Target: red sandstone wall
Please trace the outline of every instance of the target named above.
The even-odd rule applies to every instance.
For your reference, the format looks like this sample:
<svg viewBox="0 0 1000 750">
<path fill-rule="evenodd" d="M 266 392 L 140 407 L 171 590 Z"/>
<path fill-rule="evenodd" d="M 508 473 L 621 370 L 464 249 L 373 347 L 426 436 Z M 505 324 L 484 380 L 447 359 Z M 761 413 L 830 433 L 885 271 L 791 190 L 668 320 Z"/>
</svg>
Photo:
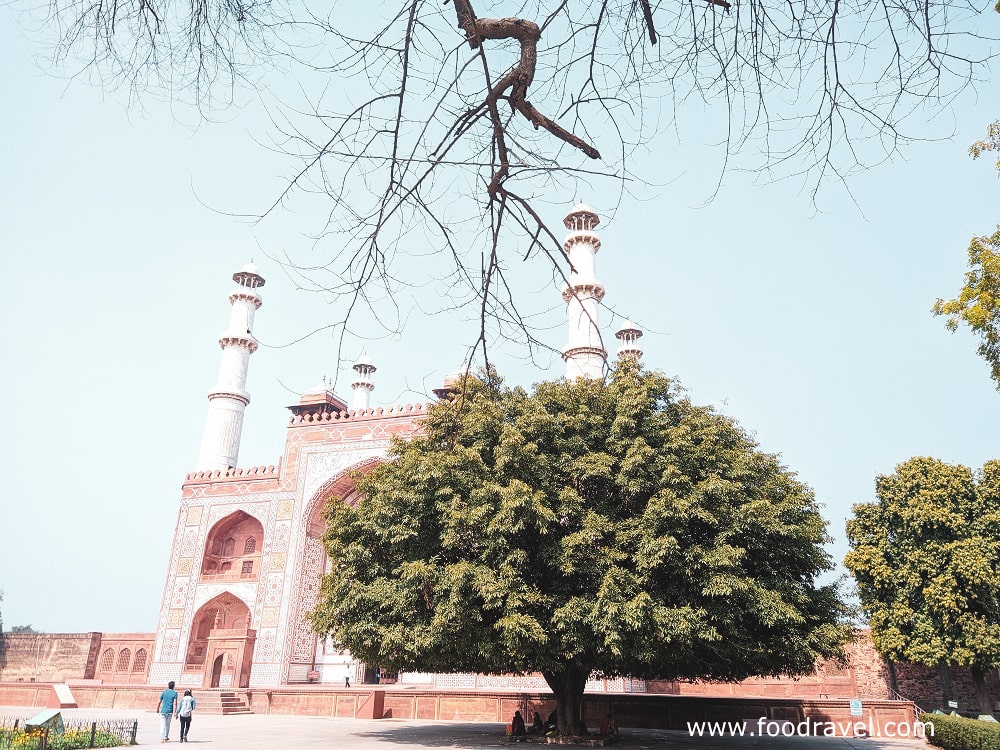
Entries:
<svg viewBox="0 0 1000 750">
<path fill-rule="evenodd" d="M 0 650 L 0 681 L 15 681 L 62 682 L 68 679 L 89 679 L 94 677 L 101 637 L 99 632 L 65 634 L 1 634 L 2 646 Z"/>
<path fill-rule="evenodd" d="M 147 684 L 155 639 L 155 633 L 116 633 L 101 635 L 98 658 L 94 672 L 94 678 L 106 683 L 125 684 Z"/>
<path fill-rule="evenodd" d="M 939 707 L 948 710 L 944 703 L 939 669 L 910 664 L 895 664 L 898 691 L 906 700 L 911 700 L 923 709 L 929 711 Z M 979 703 L 974 687 L 970 670 L 964 667 L 952 667 L 951 672 L 951 685 L 952 699 L 958 702 L 960 712 L 977 712 Z M 994 711 L 1000 701 L 1000 675 L 996 669 L 986 674 L 986 683 L 994 702 Z"/>
<path fill-rule="evenodd" d="M 276 690 L 236 690 L 257 714 L 267 713 L 348 717 L 363 715 L 365 708 L 378 703 L 376 692 L 380 693 L 385 718 L 468 721 L 490 723 L 507 723 L 516 709 L 530 717 L 536 709 L 545 718 L 554 705 L 550 694 L 537 694 L 393 690 L 276 689 Z M 743 721 L 755 726 L 760 718 L 798 723 L 808 718 L 813 722 L 840 722 L 845 728 L 859 720 L 850 716 L 849 700 L 818 700 L 727 698 L 689 696 L 592 694 L 585 697 L 584 711 L 588 726 L 597 727 L 609 712 L 620 726 L 687 730 L 687 721 Z M 155 709 L 160 687 L 87 685 L 73 687 L 73 693 L 80 707 L 146 710 Z M 904 702 L 864 701 L 862 721 L 878 730 L 888 722 L 907 722 L 912 720 L 912 704 Z M 49 685 L 9 684 L 0 685 L 0 705 L 45 706 L 49 693 Z"/>
</svg>

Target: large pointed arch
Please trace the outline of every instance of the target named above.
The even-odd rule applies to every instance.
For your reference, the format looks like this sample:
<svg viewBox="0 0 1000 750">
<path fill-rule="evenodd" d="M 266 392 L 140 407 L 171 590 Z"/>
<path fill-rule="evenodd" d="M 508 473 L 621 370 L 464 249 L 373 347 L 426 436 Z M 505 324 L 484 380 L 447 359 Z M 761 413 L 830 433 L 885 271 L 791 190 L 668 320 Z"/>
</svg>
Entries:
<svg viewBox="0 0 1000 750">
<path fill-rule="evenodd" d="M 213 632 L 222 630 L 245 631 L 251 629 L 251 611 L 247 604 L 237 596 L 229 592 L 223 592 L 200 607 L 193 617 L 185 660 L 185 670 L 196 671 L 204 667 L 209 637 Z"/>
<path fill-rule="evenodd" d="M 256 581 L 260 575 L 262 542 L 264 533 L 260 520 L 242 510 L 238 510 L 219 520 L 209 532 L 205 546 L 201 570 L 201 581 L 223 582 L 230 581 Z"/>
<path fill-rule="evenodd" d="M 358 497 L 355 487 L 355 477 L 359 474 L 366 474 L 373 470 L 378 464 L 385 462 L 386 458 L 379 456 L 372 456 L 336 474 L 319 487 L 306 504 L 304 516 L 307 536 L 311 538 L 320 538 L 325 530 L 324 508 L 331 498 L 340 497 L 353 506 L 357 501 Z"/>
<path fill-rule="evenodd" d="M 323 681 L 327 681 L 323 665 L 325 655 L 326 639 L 318 638 L 307 619 L 307 615 L 317 604 L 321 577 L 328 569 L 329 562 L 321 540 L 326 528 L 325 507 L 332 497 L 341 497 L 351 504 L 357 503 L 356 478 L 359 474 L 367 474 L 386 459 L 381 456 L 372 456 L 336 474 L 319 487 L 305 505 L 301 519 L 305 533 L 300 537 L 302 546 L 294 576 L 294 585 L 299 594 L 293 625 L 293 634 L 289 641 L 289 670 L 287 678 L 288 682 L 305 682 L 309 672 L 316 668 L 321 672 Z M 343 679 L 342 668 L 336 679 Z"/>
</svg>

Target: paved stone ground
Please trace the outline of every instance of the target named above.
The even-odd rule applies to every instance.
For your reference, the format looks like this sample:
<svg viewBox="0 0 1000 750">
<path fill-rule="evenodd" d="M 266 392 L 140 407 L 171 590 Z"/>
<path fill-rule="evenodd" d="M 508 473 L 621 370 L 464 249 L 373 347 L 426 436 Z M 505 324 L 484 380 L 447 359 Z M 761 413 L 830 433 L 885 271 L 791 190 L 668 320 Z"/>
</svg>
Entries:
<svg viewBox="0 0 1000 750">
<path fill-rule="evenodd" d="M 192 722 L 189 744 L 193 750 L 307 750 L 314 747 L 329 750 L 384 750 L 454 748 L 473 750 L 484 748 L 538 748 L 542 745 L 507 743 L 503 724 L 445 722 L 385 719 L 377 721 L 320 717 L 248 715 L 200 715 L 196 712 Z M 740 737 L 724 738 L 690 737 L 686 731 L 623 729 L 621 740 L 610 747 L 632 750 L 657 750 L 661 748 L 691 748 L 699 750 L 744 750 L 762 748 L 781 750 L 911 750 L 928 747 L 923 741 L 908 740 L 780 737 Z M 65 719 L 139 719 L 138 742 L 142 745 L 159 745 L 159 719 L 154 713 L 100 709 L 70 709 L 63 712 Z M 0 716 L 29 717 L 40 709 L 0 707 Z M 179 725 L 176 719 L 172 722 L 170 747 L 178 747 Z"/>
</svg>

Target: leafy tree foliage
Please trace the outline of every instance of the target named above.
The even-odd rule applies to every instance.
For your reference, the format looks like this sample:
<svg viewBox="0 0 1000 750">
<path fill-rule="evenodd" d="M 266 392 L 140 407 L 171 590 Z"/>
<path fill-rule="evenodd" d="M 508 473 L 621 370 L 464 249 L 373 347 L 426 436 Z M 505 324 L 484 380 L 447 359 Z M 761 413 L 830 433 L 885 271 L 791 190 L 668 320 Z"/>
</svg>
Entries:
<svg viewBox="0 0 1000 750">
<path fill-rule="evenodd" d="M 1000 225 L 991 236 L 973 237 L 968 250 L 968 264 L 970 269 L 965 275 L 965 283 L 956 298 L 946 301 L 938 299 L 933 308 L 934 315 L 947 315 L 946 326 L 953 333 L 960 324 L 966 324 L 981 339 L 976 352 L 991 366 L 991 376 L 1000 391 Z"/>
<path fill-rule="evenodd" d="M 992 378 L 1000 391 L 1000 225 L 996 232 L 989 236 L 973 237 L 968 250 L 968 265 L 970 269 L 965 276 L 965 283 L 956 298 L 946 301 L 938 299 L 932 308 L 934 315 L 947 315 L 946 326 L 952 333 L 964 322 L 981 340 L 977 353 L 990 364 Z M 970 148 L 970 154 L 975 158 L 990 150 L 1000 152 L 1000 121 L 996 121 L 989 126 L 986 138 L 973 144 Z M 1000 159 L 995 166 L 1000 173 Z M 1000 3 L 997 8 L 1000 13 Z"/>
<path fill-rule="evenodd" d="M 16 625 L 11 627 L 10 632 L 12 634 L 35 634 L 40 632 L 36 630 L 30 625 Z"/>
<path fill-rule="evenodd" d="M 971 666 L 984 712 L 992 712 L 983 679 L 984 670 L 1000 665 L 1000 461 L 987 462 L 977 480 L 969 467 L 948 464 L 934 458 L 916 457 L 898 465 L 893 474 L 876 478 L 877 503 L 854 505 L 854 516 L 846 526 L 852 548 L 844 563 L 855 576 L 863 607 L 870 616 L 872 639 L 879 652 L 888 659 L 943 667 L 943 686 L 948 689 L 947 667 L 960 665 Z"/>
<path fill-rule="evenodd" d="M 835 585 L 818 585 L 816 578 L 832 565 L 823 549 L 826 528 L 811 492 L 771 455 L 762 452 L 732 419 L 691 403 L 670 379 L 627 362 L 618 365 L 607 382 L 583 379 L 538 384 L 532 392 L 504 386 L 496 376 L 467 380 L 464 391 L 431 407 L 422 436 L 393 444 L 390 460 L 357 480 L 360 498 L 354 507 L 335 499 L 329 506 L 325 544 L 332 563 L 312 618 L 316 631 L 333 636 L 363 661 L 416 671 L 504 673 L 541 672 L 556 697 L 561 733 L 585 733 L 579 713 L 586 680 L 592 672 L 646 678 L 736 680 L 752 675 L 810 672 L 817 658 L 838 655 L 849 632 Z"/>
<path fill-rule="evenodd" d="M 970 148 L 970 154 L 975 160 L 985 152 L 992 151 L 1000 152 L 1000 120 L 997 120 L 988 127 L 986 139 L 975 142 Z M 998 171 L 1000 171 L 1000 158 L 995 165 Z M 1000 3 L 997 8 L 1000 13 Z"/>
</svg>

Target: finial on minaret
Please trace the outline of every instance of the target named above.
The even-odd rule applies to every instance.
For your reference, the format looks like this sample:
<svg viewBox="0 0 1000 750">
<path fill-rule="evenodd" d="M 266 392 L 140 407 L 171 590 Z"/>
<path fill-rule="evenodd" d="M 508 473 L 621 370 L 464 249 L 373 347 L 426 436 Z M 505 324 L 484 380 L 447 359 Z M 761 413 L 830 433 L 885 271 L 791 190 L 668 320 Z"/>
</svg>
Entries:
<svg viewBox="0 0 1000 750">
<path fill-rule="evenodd" d="M 568 342 L 563 350 L 563 358 L 566 364 L 566 377 L 570 380 L 581 377 L 596 379 L 602 377 L 606 362 L 607 352 L 601 339 L 598 321 L 599 305 L 605 293 L 602 283 L 595 277 L 595 256 L 601 245 L 600 239 L 594 230 L 600 220 L 597 214 L 587 205 L 579 202 L 564 219 L 564 224 L 570 232 L 562 244 L 570 262 L 569 282 L 562 292 L 562 296 L 567 305 L 569 335 Z"/>
<path fill-rule="evenodd" d="M 252 262 L 245 265 L 231 277 L 239 286 L 228 296 L 232 309 L 228 328 L 218 339 L 223 352 L 216 386 L 208 396 L 210 402 L 197 467 L 198 471 L 223 470 L 235 467 L 238 456 L 244 411 L 250 400 L 249 394 L 245 390 L 249 358 L 259 345 L 252 332 L 255 311 L 262 305 L 262 298 L 258 290 L 266 282 Z"/>
<path fill-rule="evenodd" d="M 440 400 L 459 391 L 466 377 L 470 376 L 470 365 L 464 360 L 460 367 L 445 376 L 442 387 L 433 389 L 433 392 Z"/>
<path fill-rule="evenodd" d="M 621 343 L 618 350 L 618 355 L 619 359 L 633 358 L 636 362 L 642 357 L 643 351 L 639 346 L 637 341 L 643 334 L 642 330 L 631 321 L 625 321 L 616 333 L 615 336 Z"/>
<path fill-rule="evenodd" d="M 357 411 L 369 408 L 370 396 L 375 387 L 371 377 L 372 373 L 377 369 L 371 362 L 367 354 L 363 353 L 353 367 L 357 375 L 351 386 L 354 392 L 352 408 Z"/>
</svg>

